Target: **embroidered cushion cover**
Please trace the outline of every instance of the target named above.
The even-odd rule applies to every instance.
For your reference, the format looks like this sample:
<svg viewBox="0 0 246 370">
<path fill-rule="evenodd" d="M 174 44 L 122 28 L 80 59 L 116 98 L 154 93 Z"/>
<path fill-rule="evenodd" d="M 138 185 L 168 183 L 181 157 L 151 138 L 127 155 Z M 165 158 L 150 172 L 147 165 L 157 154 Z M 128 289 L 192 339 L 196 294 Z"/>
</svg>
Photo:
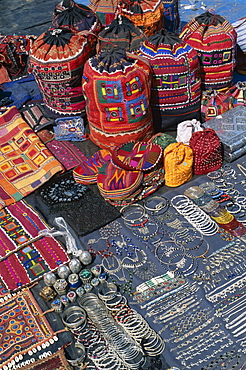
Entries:
<svg viewBox="0 0 246 370">
<path fill-rule="evenodd" d="M 10 107 L 5 113 L 0 116 L 0 204 L 0 208 L 20 200 L 25 196 L 32 192 L 48 180 L 55 174 L 63 170 L 63 166 L 59 163 L 38 137 L 24 120 L 19 112 L 15 107 Z"/>
<path fill-rule="evenodd" d="M 236 41 L 237 37 L 236 33 L 229 21 L 227 21 L 223 16 L 213 14 L 209 12 L 205 12 L 192 20 L 186 24 L 181 32 L 180 37 L 191 45 L 198 53 L 201 68 L 200 69 L 203 90 L 207 90 L 210 88 L 218 90 L 223 90 L 231 86 L 235 64 Z"/>
<path fill-rule="evenodd" d="M 86 109 L 90 132 L 90 139 L 101 148 L 111 150 L 118 145 L 130 140 L 142 140 L 150 138 L 153 133 L 152 116 L 149 104 L 151 80 L 152 76 L 149 63 L 142 58 L 131 54 L 126 53 L 123 49 L 115 48 L 114 49 L 102 52 L 91 58 L 85 63 L 83 77 L 83 91 L 86 98 Z"/>
<path fill-rule="evenodd" d="M 85 101 L 82 93 L 81 82 L 83 67 L 85 62 L 90 56 L 95 46 L 95 36 L 91 35 L 85 36 L 79 33 L 75 33 L 68 29 L 57 28 L 59 29 L 51 29 L 40 35 L 31 48 L 30 57 L 30 65 L 43 97 L 43 101 L 48 109 L 56 114 L 73 115 L 77 115 L 83 112 L 85 107 Z"/>
<path fill-rule="evenodd" d="M 201 81 L 199 75 L 199 62 L 197 53 L 192 47 L 175 35 L 169 32 L 163 30 L 148 38 L 143 44 L 140 49 L 140 55 L 149 61 L 152 67 L 153 75 L 153 82 L 151 90 L 151 103 L 154 125 L 156 132 L 175 129 L 177 124 L 184 120 L 194 118 L 199 119 L 200 113 L 200 109 Z"/>
</svg>

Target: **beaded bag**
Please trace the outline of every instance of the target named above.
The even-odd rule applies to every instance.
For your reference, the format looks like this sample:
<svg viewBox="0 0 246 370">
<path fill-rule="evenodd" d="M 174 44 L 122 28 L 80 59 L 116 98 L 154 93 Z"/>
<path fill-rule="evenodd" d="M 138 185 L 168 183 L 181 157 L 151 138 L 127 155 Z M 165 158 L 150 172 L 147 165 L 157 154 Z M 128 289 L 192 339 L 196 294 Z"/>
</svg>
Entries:
<svg viewBox="0 0 246 370">
<path fill-rule="evenodd" d="M 175 35 L 169 32 L 163 30 L 148 38 L 143 44 L 140 49 L 140 55 L 149 61 L 152 67 L 153 73 L 153 82 L 151 90 L 151 105 L 152 109 L 154 126 L 156 131 L 172 130 L 176 128 L 177 124 L 184 120 L 200 118 L 200 99 L 201 91 L 200 87 L 201 83 L 199 75 L 199 60 L 196 52 L 192 47 Z"/>
<path fill-rule="evenodd" d="M 90 58 L 85 64 L 84 68 L 82 89 L 86 98 L 86 110 L 90 131 L 90 140 L 103 149 L 113 150 L 116 146 L 131 140 L 144 140 L 150 138 L 153 133 L 152 119 L 151 110 L 149 104 L 151 80 L 152 75 L 149 64 L 141 57 L 126 53 L 123 49 L 115 48 L 111 50 L 101 52 L 94 57 Z"/>
<path fill-rule="evenodd" d="M 230 23 L 222 16 L 213 14 L 208 11 L 193 19 L 185 25 L 181 32 L 180 37 L 191 45 L 198 53 L 201 68 L 200 69 L 203 90 L 207 90 L 210 88 L 221 91 L 231 86 L 235 64 L 236 41 L 237 37 L 236 32 Z"/>
<path fill-rule="evenodd" d="M 30 65 L 43 97 L 43 100 L 48 110 L 56 114 L 71 115 L 77 115 L 82 113 L 85 107 L 85 103 L 82 91 L 81 82 L 84 63 L 90 56 L 95 46 L 96 39 L 94 35 L 74 32 L 65 28 L 55 28 L 47 31 L 40 35 L 33 45 L 30 54 Z"/>
</svg>

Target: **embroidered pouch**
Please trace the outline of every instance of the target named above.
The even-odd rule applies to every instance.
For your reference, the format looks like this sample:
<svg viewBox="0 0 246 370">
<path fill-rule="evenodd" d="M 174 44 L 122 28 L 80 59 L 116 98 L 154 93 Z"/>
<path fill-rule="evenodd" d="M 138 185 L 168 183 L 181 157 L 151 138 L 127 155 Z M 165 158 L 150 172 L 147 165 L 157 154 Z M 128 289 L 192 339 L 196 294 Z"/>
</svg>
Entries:
<svg viewBox="0 0 246 370">
<path fill-rule="evenodd" d="M 179 186 L 188 181 L 192 179 L 193 171 L 192 167 L 193 165 L 193 152 L 191 148 L 187 145 L 181 142 L 176 143 L 172 143 L 165 148 L 164 153 L 164 159 L 165 181 L 165 185 L 171 187 L 175 187 Z"/>
<path fill-rule="evenodd" d="M 204 122 L 216 117 L 217 116 L 233 108 L 233 98 L 229 90 L 225 91 L 219 91 L 210 89 L 202 92 L 201 105 L 201 114 L 202 122 Z"/>
<path fill-rule="evenodd" d="M 207 128 L 202 131 L 196 132 L 192 134 L 189 144 L 193 151 L 194 160 L 193 163 L 193 168 L 194 174 L 201 175 L 214 171 L 218 169 L 222 166 L 223 159 L 222 154 L 222 145 L 220 140 L 218 136 L 214 130 L 210 128 Z"/>
<path fill-rule="evenodd" d="M 168 134 L 162 133 L 161 132 L 152 136 L 150 140 L 149 138 L 149 142 L 152 142 L 157 144 L 161 146 L 163 150 L 170 144 L 173 143 L 177 142 L 176 141 L 174 137 Z"/>
<path fill-rule="evenodd" d="M 96 38 L 92 34 L 84 35 L 78 32 L 77 33 L 65 28 L 50 29 L 39 36 L 32 46 L 30 54 L 30 67 L 39 86 L 46 107 L 55 114 L 62 114 L 67 116 L 74 115 L 78 115 L 84 112 L 85 104 L 84 97 L 82 92 L 81 83 L 82 74 L 84 63 L 88 59 L 95 48 Z"/>
<path fill-rule="evenodd" d="M 133 24 L 133 22 L 124 16 L 118 15 L 116 19 L 115 19 L 106 27 L 99 33 L 98 37 L 98 41 L 100 50 L 104 50 L 108 48 L 108 47 L 112 48 L 112 44 L 120 47 L 132 53 L 136 53 L 139 52 L 140 47 L 143 42 L 147 39 L 147 36 L 137 27 Z"/>
<path fill-rule="evenodd" d="M 64 170 L 63 166 L 61 165 L 24 120 L 19 112 L 15 107 L 11 107 L 4 113 L 0 117 L 0 204 L 0 208 L 18 201 L 35 190 L 48 180 L 55 174 Z"/>
<path fill-rule="evenodd" d="M 44 274 L 50 271 L 54 271 L 62 264 L 68 262 L 69 259 L 62 245 L 52 236 L 37 237 L 41 231 L 49 228 L 40 215 L 33 208 L 23 201 L 20 201 L 15 204 L 11 205 L 0 210 L 0 236 L 1 240 L 0 255 L 0 272 L 1 282 L 0 295 L 5 295 L 10 291 L 14 292 L 21 288 L 25 287 L 42 278 Z M 32 239 L 38 239 L 31 242 Z"/>
<path fill-rule="evenodd" d="M 105 149 L 103 149 L 98 151 L 88 159 L 87 160 L 80 163 L 73 171 L 73 176 L 76 182 L 87 185 L 92 184 L 96 184 L 97 182 L 97 177 L 99 169 L 105 164 L 111 161 L 111 155 L 109 151 Z"/>
<path fill-rule="evenodd" d="M 59 141 L 65 141 L 63 140 L 70 141 L 83 141 L 87 139 L 87 137 L 85 134 L 84 119 L 80 116 L 75 116 L 73 117 L 69 117 L 57 118 L 55 121 L 56 126 L 54 126 L 55 139 Z"/>
<path fill-rule="evenodd" d="M 122 49 L 118 48 L 114 48 L 110 51 L 104 51 L 89 59 L 85 64 L 84 68 L 82 89 L 86 98 L 86 109 L 90 132 L 90 139 L 102 149 L 107 149 L 111 151 L 118 145 L 122 144 L 130 140 L 142 140 L 149 139 L 153 133 L 152 116 L 149 104 L 151 80 L 152 75 L 150 67 L 147 61 L 140 57 L 129 54 Z"/>
<path fill-rule="evenodd" d="M 200 121 L 194 120 L 187 120 L 189 121 L 184 121 L 179 124 L 177 128 L 177 132 L 176 141 L 178 142 L 182 142 L 185 144 L 189 145 L 190 139 L 193 133 L 198 131 L 202 131 L 203 129 L 201 126 L 201 125 Z"/>
<path fill-rule="evenodd" d="M 163 13 L 164 9 L 162 0 L 121 0 L 118 7 L 117 14 L 123 15 L 132 21 L 134 25 L 138 27 L 144 32 L 147 37 L 154 34 L 160 30 L 164 27 L 164 22 Z"/>
<path fill-rule="evenodd" d="M 85 185 L 78 183 L 74 180 L 72 172 L 67 172 L 51 180 L 36 193 L 36 203 L 41 211 L 48 219 L 51 224 L 55 226 L 54 217 L 62 217 L 76 233 L 77 235 L 82 236 L 87 234 L 104 226 L 121 215 L 118 210 L 107 202 L 98 194 Z"/>
<path fill-rule="evenodd" d="M 140 49 L 140 55 L 149 61 L 152 67 L 153 75 L 153 81 L 151 89 L 151 105 L 152 109 L 154 126 L 156 132 L 171 130 L 176 129 L 177 124 L 186 119 L 200 119 L 200 109 L 201 81 L 199 75 L 199 62 L 197 53 L 192 47 L 175 35 L 162 29 L 161 31 L 150 37 L 143 44 Z"/>
<path fill-rule="evenodd" d="M 64 0 L 57 4 L 54 10 L 53 16 L 52 27 L 57 28 L 61 27 L 76 31 L 76 32 L 85 31 L 89 31 L 97 34 L 101 31 L 102 27 L 100 20 L 97 16 L 90 8 L 83 4 L 79 4 L 72 0 Z"/>
<path fill-rule="evenodd" d="M 238 81 L 236 84 L 229 89 L 229 93 L 232 95 L 233 103 L 233 107 L 235 107 L 238 105 L 246 105 L 246 82 L 244 81 Z"/>
<path fill-rule="evenodd" d="M 207 11 L 188 22 L 181 31 L 180 36 L 183 40 L 190 44 L 198 53 L 201 68 L 200 69 L 203 90 L 208 90 L 209 88 L 221 91 L 226 89 L 232 85 L 233 74 L 236 63 L 235 64 L 236 43 L 237 35 L 235 30 L 230 23 L 223 17 L 219 15 L 211 13 Z"/>
</svg>

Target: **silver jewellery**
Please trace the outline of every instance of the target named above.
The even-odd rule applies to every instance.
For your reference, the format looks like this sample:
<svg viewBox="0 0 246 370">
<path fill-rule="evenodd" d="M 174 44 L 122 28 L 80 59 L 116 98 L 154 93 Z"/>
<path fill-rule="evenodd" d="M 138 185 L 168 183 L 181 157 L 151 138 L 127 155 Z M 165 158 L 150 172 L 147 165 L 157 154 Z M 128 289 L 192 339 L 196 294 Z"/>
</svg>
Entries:
<svg viewBox="0 0 246 370">
<path fill-rule="evenodd" d="M 76 306 L 72 306 L 65 309 L 62 315 L 62 319 L 64 326 L 65 326 L 70 329 L 76 329 L 80 327 L 86 320 L 86 313 L 84 309 L 80 307 Z"/>
<path fill-rule="evenodd" d="M 164 197 L 160 196 L 153 196 L 149 198 L 148 196 L 144 202 L 144 208 L 148 211 L 149 211 L 152 216 L 154 216 L 162 214 L 166 212 L 168 208 L 170 203 L 168 199 Z"/>
</svg>

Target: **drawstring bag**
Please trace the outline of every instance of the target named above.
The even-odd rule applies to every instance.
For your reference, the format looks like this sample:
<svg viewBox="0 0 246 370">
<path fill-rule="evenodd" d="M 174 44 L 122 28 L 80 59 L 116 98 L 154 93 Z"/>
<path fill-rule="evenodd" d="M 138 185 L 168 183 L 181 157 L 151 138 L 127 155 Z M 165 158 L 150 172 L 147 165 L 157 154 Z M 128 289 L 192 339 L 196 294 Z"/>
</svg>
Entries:
<svg viewBox="0 0 246 370">
<path fill-rule="evenodd" d="M 138 53 L 141 45 L 147 39 L 146 35 L 127 18 L 123 16 L 119 15 L 117 18 L 112 21 L 110 25 L 106 27 L 99 33 L 98 40 L 100 50 L 104 50 L 111 46 L 112 49 L 112 44 L 116 46 L 120 47 L 132 53 Z"/>
<path fill-rule="evenodd" d="M 236 32 L 230 23 L 222 16 L 211 13 L 207 11 L 188 22 L 181 31 L 180 38 L 189 43 L 198 53 L 201 68 L 200 69 L 203 90 L 208 90 L 209 88 L 221 91 L 226 89 L 231 86 L 235 65 L 236 41 L 237 37 Z"/>
<path fill-rule="evenodd" d="M 165 148 L 164 153 L 164 159 L 165 181 L 165 185 L 169 187 L 177 187 L 188 181 L 192 179 L 193 171 L 192 167 L 193 165 L 193 152 L 191 148 L 187 145 L 180 142 L 177 143 L 172 143 Z"/>
<path fill-rule="evenodd" d="M 151 105 L 153 116 L 154 127 L 156 132 L 176 129 L 178 123 L 184 120 L 196 119 L 200 120 L 200 101 L 201 91 L 200 87 L 201 83 L 199 75 L 199 62 L 197 53 L 192 47 L 175 35 L 169 32 L 163 30 L 148 38 L 143 44 L 140 49 L 140 55 L 149 61 L 152 67 L 153 75 L 153 81 L 151 91 Z"/>
<path fill-rule="evenodd" d="M 90 56 L 92 51 L 95 47 L 96 37 L 90 34 L 85 37 L 82 33 L 75 33 L 68 29 L 56 28 L 51 29 L 40 35 L 31 48 L 30 59 L 30 65 L 43 97 L 44 102 L 49 111 L 55 114 L 62 114 L 67 116 L 80 114 L 84 112 L 85 106 L 85 102 L 82 90 L 81 84 L 83 68 L 85 62 Z"/>
<path fill-rule="evenodd" d="M 189 120 L 181 122 L 178 126 L 177 128 L 177 132 L 176 141 L 178 142 L 182 142 L 187 145 L 189 145 L 190 139 L 193 133 L 198 131 L 202 131 L 203 129 L 201 126 L 201 122 L 194 119 L 193 120 Z"/>
<path fill-rule="evenodd" d="M 118 7 L 117 14 L 123 15 L 129 19 L 133 22 L 135 26 L 139 27 L 145 34 L 148 37 L 154 34 L 160 30 L 164 27 L 164 19 L 163 15 L 164 9 L 162 0 L 121 0 Z"/>
<path fill-rule="evenodd" d="M 197 132 L 193 133 L 189 144 L 193 151 L 194 159 L 193 168 L 194 174 L 198 175 L 202 175 L 214 171 L 218 169 L 222 166 L 223 159 L 222 154 L 222 145 L 220 140 L 218 136 L 214 130 L 210 128 L 207 128 L 202 131 Z"/>
<path fill-rule="evenodd" d="M 99 19 L 93 11 L 88 7 L 82 4 L 78 4 L 72 0 L 63 0 L 56 6 L 54 12 L 53 16 L 52 27 L 56 28 L 63 27 L 79 32 L 82 31 L 86 31 L 93 32 L 97 34 L 101 31 L 102 27 L 101 23 Z"/>
<path fill-rule="evenodd" d="M 123 49 L 115 48 L 110 51 L 104 51 L 89 59 L 85 64 L 84 68 L 82 89 L 86 98 L 86 112 L 89 125 L 91 141 L 102 149 L 107 149 L 111 151 L 118 145 L 122 144 L 130 140 L 142 140 L 149 139 L 153 133 L 152 116 L 149 104 L 151 80 L 152 75 L 150 67 L 147 61 L 140 57 L 127 53 Z"/>
<path fill-rule="evenodd" d="M 90 0 L 89 4 L 89 8 L 97 15 L 103 27 L 103 28 L 109 25 L 115 18 L 118 4 L 119 0 Z"/>
<path fill-rule="evenodd" d="M 202 122 L 208 121 L 225 112 L 233 108 L 233 98 L 229 90 L 222 92 L 224 91 L 218 91 L 211 89 L 202 92 L 201 105 L 201 114 Z"/>
</svg>

